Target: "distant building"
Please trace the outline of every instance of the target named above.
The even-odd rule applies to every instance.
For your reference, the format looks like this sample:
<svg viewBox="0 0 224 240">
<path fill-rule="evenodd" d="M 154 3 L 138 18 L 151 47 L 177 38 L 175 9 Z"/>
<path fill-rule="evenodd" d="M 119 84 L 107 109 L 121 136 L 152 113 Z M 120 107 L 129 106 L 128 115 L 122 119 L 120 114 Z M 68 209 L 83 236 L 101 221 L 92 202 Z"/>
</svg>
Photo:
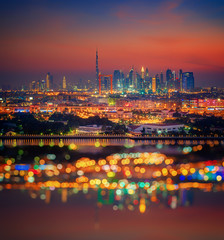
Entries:
<svg viewBox="0 0 224 240">
<path fill-rule="evenodd" d="M 145 125 L 135 126 L 128 126 L 130 133 L 139 134 L 144 133 L 142 132 L 149 133 L 153 133 L 155 132 L 161 134 L 159 133 L 164 133 L 179 132 L 183 129 L 184 125 L 185 124 L 143 124 Z"/>
<path fill-rule="evenodd" d="M 67 86 L 66 83 L 66 79 L 64 75 L 63 79 L 63 83 L 62 84 L 63 90 L 66 90 Z"/>
<path fill-rule="evenodd" d="M 114 70 L 113 79 L 113 87 L 116 91 L 117 90 L 121 87 L 121 75 L 119 70 Z"/>
<path fill-rule="evenodd" d="M 180 91 L 183 91 L 183 78 L 182 80 L 183 74 L 182 69 L 179 70 L 179 75 L 180 87 Z"/>
<path fill-rule="evenodd" d="M 184 72 L 182 75 L 182 85 L 183 91 L 192 91 L 194 88 L 194 79 L 193 72 Z"/>
<path fill-rule="evenodd" d="M 152 92 L 155 93 L 156 91 L 156 77 L 153 77 L 152 80 Z"/>
<path fill-rule="evenodd" d="M 48 72 L 46 78 L 46 89 L 48 90 L 53 89 L 54 85 L 53 87 L 53 76 L 49 73 L 51 72 Z"/>
<path fill-rule="evenodd" d="M 49 90 L 50 88 L 50 73 L 47 73 L 46 80 L 46 89 Z"/>
<path fill-rule="evenodd" d="M 144 67 L 142 67 L 141 70 L 141 78 L 144 79 L 145 78 L 144 71 Z"/>
<path fill-rule="evenodd" d="M 172 87 L 172 71 L 169 69 L 167 69 L 166 74 L 166 86 L 167 90 L 170 90 Z"/>
</svg>

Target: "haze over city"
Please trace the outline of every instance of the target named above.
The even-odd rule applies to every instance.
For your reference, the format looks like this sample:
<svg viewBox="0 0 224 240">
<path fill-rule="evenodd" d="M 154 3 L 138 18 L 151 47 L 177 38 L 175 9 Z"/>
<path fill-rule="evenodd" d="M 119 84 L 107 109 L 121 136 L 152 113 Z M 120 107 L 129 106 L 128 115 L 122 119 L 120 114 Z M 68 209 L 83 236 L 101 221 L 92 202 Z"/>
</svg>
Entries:
<svg viewBox="0 0 224 240">
<path fill-rule="evenodd" d="M 68 82 L 77 82 L 81 79 L 95 81 L 95 59 L 96 47 L 99 52 L 99 71 L 105 74 L 113 74 L 115 68 L 127 73 L 133 65 L 135 69 L 148 68 L 150 76 L 165 71 L 169 68 L 177 71 L 181 69 L 186 72 L 194 72 L 196 88 L 210 86 L 224 87 L 223 79 L 224 73 L 224 47 L 223 43 L 224 35 L 224 1 L 195 1 L 191 0 L 163 1 L 134 1 L 130 0 L 116 1 L 69 1 L 25 1 L 21 1 L 1 1 L 0 12 L 1 21 L 0 28 L 2 35 L 0 41 L 0 84 L 8 83 L 13 87 L 19 88 L 22 84 L 28 84 L 33 80 L 37 81 L 46 78 L 46 72 L 52 72 L 55 82 L 60 82 L 65 75 Z"/>
</svg>

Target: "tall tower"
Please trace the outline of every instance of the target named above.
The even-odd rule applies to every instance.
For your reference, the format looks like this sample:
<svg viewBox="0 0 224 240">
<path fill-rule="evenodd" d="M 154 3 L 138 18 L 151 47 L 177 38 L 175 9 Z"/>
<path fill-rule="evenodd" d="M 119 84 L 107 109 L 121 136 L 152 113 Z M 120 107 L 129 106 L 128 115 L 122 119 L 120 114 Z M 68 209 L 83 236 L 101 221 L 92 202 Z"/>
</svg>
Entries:
<svg viewBox="0 0 224 240">
<path fill-rule="evenodd" d="M 183 91 L 183 87 L 182 74 L 183 72 L 181 68 L 179 71 L 179 73 L 180 87 L 180 91 Z"/>
<path fill-rule="evenodd" d="M 47 73 L 46 80 L 46 89 L 49 90 L 50 88 L 50 73 Z"/>
<path fill-rule="evenodd" d="M 141 78 L 144 79 L 144 67 L 142 67 L 141 70 Z"/>
<path fill-rule="evenodd" d="M 194 88 L 194 79 L 193 72 L 186 72 L 182 73 L 182 85 L 183 91 L 192 91 Z"/>
<path fill-rule="evenodd" d="M 152 79 L 152 92 L 155 93 L 156 91 L 156 79 L 155 75 Z"/>
<path fill-rule="evenodd" d="M 96 83 L 98 87 L 99 85 L 99 74 L 98 61 L 98 48 L 96 51 Z"/>
<path fill-rule="evenodd" d="M 65 90 L 67 86 L 66 83 L 66 79 L 64 75 L 63 80 L 62 86 L 64 90 Z"/>
</svg>

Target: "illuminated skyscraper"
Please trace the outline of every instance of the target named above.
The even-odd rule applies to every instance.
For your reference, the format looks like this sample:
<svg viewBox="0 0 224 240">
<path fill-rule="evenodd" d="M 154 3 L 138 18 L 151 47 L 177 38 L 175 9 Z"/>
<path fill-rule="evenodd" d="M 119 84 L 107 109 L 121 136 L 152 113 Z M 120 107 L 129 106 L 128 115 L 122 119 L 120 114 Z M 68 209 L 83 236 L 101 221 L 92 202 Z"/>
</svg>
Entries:
<svg viewBox="0 0 224 240">
<path fill-rule="evenodd" d="M 173 88 L 172 72 L 170 69 L 167 69 L 166 74 L 166 84 L 167 90 L 169 90 Z"/>
<path fill-rule="evenodd" d="M 149 72 L 148 68 L 146 68 L 145 75 L 145 77 L 149 77 Z"/>
<path fill-rule="evenodd" d="M 115 90 L 116 88 L 116 90 L 120 88 L 121 85 L 120 80 L 121 79 L 120 72 L 119 70 L 114 70 L 113 79 L 113 86 Z"/>
<path fill-rule="evenodd" d="M 142 67 L 141 70 L 141 77 L 143 80 L 145 76 L 144 75 L 144 67 Z"/>
<path fill-rule="evenodd" d="M 96 84 L 99 88 L 99 74 L 98 61 L 98 50 L 96 50 Z"/>
<path fill-rule="evenodd" d="M 148 68 L 146 68 L 145 75 L 145 80 L 144 82 L 145 84 L 144 83 L 145 87 L 144 85 L 145 89 L 149 89 L 150 87 L 150 81 L 149 72 Z"/>
<path fill-rule="evenodd" d="M 183 91 L 190 91 L 194 89 L 194 79 L 193 72 L 186 72 L 182 74 L 182 85 Z"/>
<path fill-rule="evenodd" d="M 156 77 L 153 77 L 152 80 L 152 92 L 155 93 L 156 91 Z"/>
<path fill-rule="evenodd" d="M 47 73 L 46 80 L 46 89 L 49 90 L 50 88 L 50 73 Z"/>
<path fill-rule="evenodd" d="M 41 79 L 40 86 L 40 90 L 42 90 L 42 91 L 46 89 L 46 83 L 44 79 L 42 81 Z"/>
<path fill-rule="evenodd" d="M 53 81 L 53 76 L 49 73 L 51 72 L 48 72 L 46 78 L 46 89 L 49 90 L 54 88 Z"/>
<path fill-rule="evenodd" d="M 161 91 L 161 87 L 159 75 L 160 74 L 156 74 L 156 91 L 159 92 Z"/>
<path fill-rule="evenodd" d="M 67 88 L 66 81 L 66 79 L 64 75 L 63 80 L 62 86 L 64 90 Z"/>
<path fill-rule="evenodd" d="M 180 91 L 183 91 L 183 87 L 182 78 L 183 77 L 182 74 L 182 69 L 179 70 L 179 75 L 180 87 Z"/>
<path fill-rule="evenodd" d="M 133 89 L 134 85 L 134 71 L 133 66 L 132 68 L 129 72 L 129 87 L 132 87 Z"/>
</svg>

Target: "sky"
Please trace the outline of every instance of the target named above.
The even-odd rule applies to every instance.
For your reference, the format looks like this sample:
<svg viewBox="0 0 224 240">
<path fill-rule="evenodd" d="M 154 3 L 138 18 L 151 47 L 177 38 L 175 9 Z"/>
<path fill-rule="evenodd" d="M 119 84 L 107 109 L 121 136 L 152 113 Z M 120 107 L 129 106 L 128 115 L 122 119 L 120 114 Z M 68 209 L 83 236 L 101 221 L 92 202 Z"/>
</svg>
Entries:
<svg viewBox="0 0 224 240">
<path fill-rule="evenodd" d="M 151 76 L 162 71 L 166 72 L 167 68 L 177 71 L 181 68 L 184 72 L 190 71 L 194 72 L 196 86 L 200 87 L 213 86 L 224 87 L 224 0 L 176 0 L 172 1 L 164 0 L 115 0 L 111 1 L 101 0 L 65 0 L 0 0 L 0 85 L 7 84 L 19 87 L 23 83 L 27 84 L 34 80 L 44 79 L 47 72 L 51 72 L 56 82 L 61 82 L 64 74 L 69 82 L 75 82 L 89 79 L 95 82 L 95 61 L 96 47 L 99 52 L 99 69 L 102 74 L 111 74 L 115 69 L 119 69 L 126 73 L 133 67 L 139 72 L 142 66 L 147 67 Z"/>
</svg>

